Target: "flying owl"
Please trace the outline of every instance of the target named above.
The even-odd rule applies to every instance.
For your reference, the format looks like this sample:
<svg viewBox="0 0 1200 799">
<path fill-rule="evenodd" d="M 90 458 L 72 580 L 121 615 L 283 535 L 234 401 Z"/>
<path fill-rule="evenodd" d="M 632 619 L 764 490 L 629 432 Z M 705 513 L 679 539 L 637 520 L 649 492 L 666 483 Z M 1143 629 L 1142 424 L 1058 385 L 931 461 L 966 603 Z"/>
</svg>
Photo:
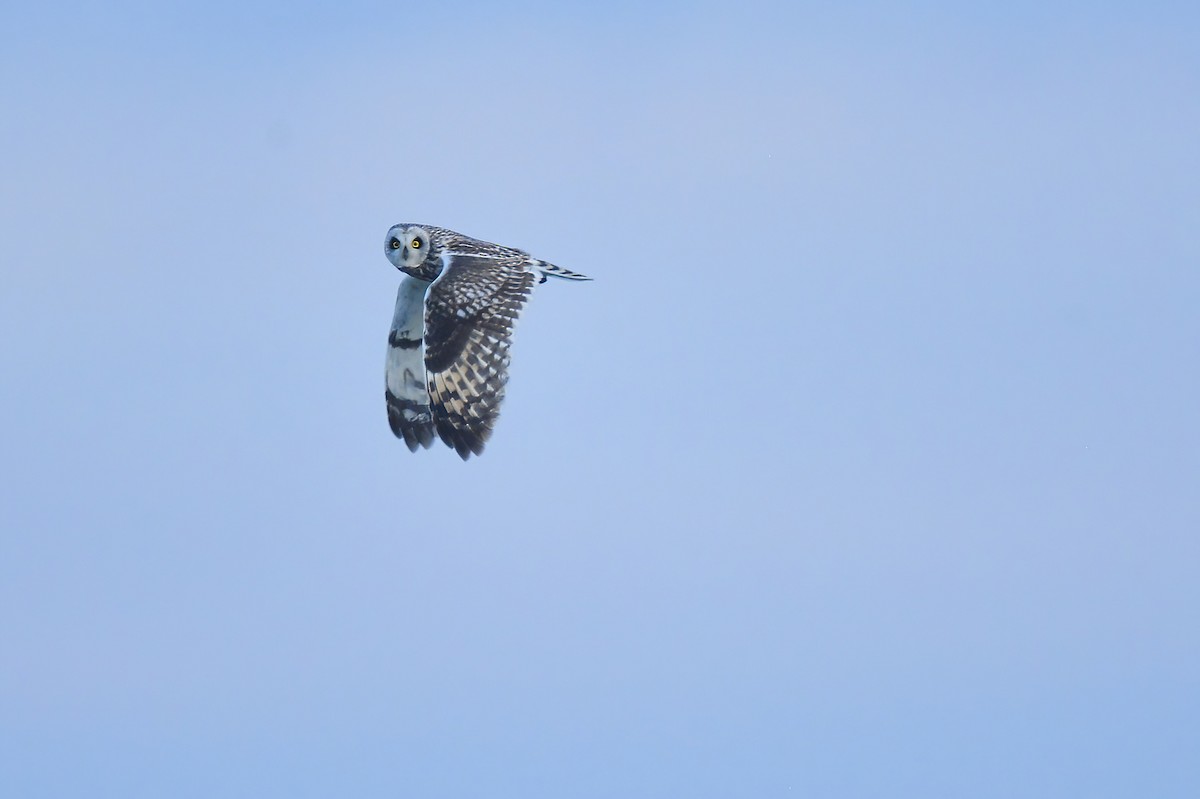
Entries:
<svg viewBox="0 0 1200 799">
<path fill-rule="evenodd" d="M 516 319 L 535 287 L 549 276 L 571 280 L 591 280 L 586 276 L 534 258 L 524 251 L 471 238 L 450 230 L 428 225 L 404 223 L 392 226 L 385 237 L 385 255 L 406 276 L 400 283 L 388 344 L 385 397 L 390 428 L 414 453 L 420 446 L 431 447 L 435 433 L 464 459 L 481 454 L 496 422 L 508 378 L 509 352 Z"/>
</svg>

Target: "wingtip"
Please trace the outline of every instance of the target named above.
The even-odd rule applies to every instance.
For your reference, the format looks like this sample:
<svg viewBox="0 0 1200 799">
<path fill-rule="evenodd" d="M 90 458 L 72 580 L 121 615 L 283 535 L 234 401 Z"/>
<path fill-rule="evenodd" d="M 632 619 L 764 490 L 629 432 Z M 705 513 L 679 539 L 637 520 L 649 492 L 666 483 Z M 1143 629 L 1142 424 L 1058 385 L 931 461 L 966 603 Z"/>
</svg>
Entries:
<svg viewBox="0 0 1200 799">
<path fill-rule="evenodd" d="M 468 461 L 473 454 L 477 457 L 482 455 L 485 447 L 484 442 L 477 437 L 468 435 L 459 435 L 451 445 L 463 461 Z"/>
<path fill-rule="evenodd" d="M 541 278 L 540 283 L 544 283 L 548 277 L 554 277 L 560 279 L 575 281 L 592 281 L 591 277 L 539 259 L 535 261 L 536 267 L 541 273 Z"/>
<path fill-rule="evenodd" d="M 443 443 L 455 451 L 463 461 L 469 460 L 472 455 L 479 456 L 484 452 L 486 442 L 481 436 L 473 434 L 466 430 L 460 430 L 445 426 L 439 426 L 437 432 Z"/>
</svg>

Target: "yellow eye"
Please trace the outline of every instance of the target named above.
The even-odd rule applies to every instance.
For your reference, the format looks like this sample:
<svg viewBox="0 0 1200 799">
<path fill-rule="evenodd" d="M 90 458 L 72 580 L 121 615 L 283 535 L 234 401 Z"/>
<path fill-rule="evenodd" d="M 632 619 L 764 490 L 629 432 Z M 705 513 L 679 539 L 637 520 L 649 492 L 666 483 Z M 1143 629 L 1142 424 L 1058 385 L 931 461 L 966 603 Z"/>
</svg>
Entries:
<svg viewBox="0 0 1200 799">
<path fill-rule="evenodd" d="M 393 250 L 401 248 L 401 242 L 397 238 L 393 237 L 390 241 L 390 246 Z"/>
<path fill-rule="evenodd" d="M 411 241 L 410 246 L 414 249 L 419 249 L 422 245 L 420 238 L 415 238 Z"/>
</svg>

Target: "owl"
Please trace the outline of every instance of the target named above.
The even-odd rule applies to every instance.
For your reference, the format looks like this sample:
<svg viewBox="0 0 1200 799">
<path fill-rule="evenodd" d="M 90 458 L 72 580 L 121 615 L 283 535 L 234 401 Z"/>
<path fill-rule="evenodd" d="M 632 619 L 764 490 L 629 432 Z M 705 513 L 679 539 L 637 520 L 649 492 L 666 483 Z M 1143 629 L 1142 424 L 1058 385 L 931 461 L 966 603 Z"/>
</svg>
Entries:
<svg viewBox="0 0 1200 799">
<path fill-rule="evenodd" d="M 494 428 L 507 383 L 513 330 L 518 316 L 536 285 L 551 277 L 581 281 L 591 278 L 534 258 L 524 251 L 475 239 L 450 230 L 429 225 L 402 223 L 389 228 L 384 245 L 386 258 L 405 275 L 400 284 L 388 342 L 385 397 L 389 423 L 393 433 L 413 451 L 433 444 L 435 433 L 464 460 L 481 453 Z"/>
</svg>

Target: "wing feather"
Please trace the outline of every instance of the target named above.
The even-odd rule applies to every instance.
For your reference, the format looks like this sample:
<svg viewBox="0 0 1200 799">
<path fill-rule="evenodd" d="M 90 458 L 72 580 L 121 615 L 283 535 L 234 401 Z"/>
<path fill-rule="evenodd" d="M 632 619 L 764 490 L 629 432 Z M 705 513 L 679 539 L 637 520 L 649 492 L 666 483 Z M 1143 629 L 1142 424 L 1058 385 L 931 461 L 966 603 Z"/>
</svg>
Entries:
<svg viewBox="0 0 1200 799">
<path fill-rule="evenodd" d="M 498 258 L 453 254 L 446 256 L 442 273 L 431 285 L 425 303 L 424 354 L 431 414 L 439 436 L 463 458 L 481 454 L 498 417 L 508 378 L 511 343 L 516 320 L 540 277 L 523 255 Z"/>
</svg>

